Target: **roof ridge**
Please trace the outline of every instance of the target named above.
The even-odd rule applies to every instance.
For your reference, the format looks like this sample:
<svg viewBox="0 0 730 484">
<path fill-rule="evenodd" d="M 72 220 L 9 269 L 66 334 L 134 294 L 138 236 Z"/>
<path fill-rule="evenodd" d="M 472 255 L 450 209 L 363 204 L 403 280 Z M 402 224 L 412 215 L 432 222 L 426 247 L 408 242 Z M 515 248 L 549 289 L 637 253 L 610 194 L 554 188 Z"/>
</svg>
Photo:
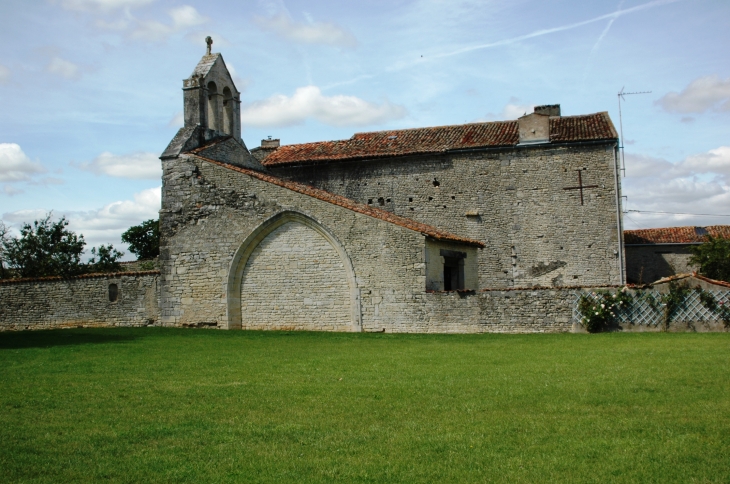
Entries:
<svg viewBox="0 0 730 484">
<path fill-rule="evenodd" d="M 347 139 L 323 141 L 283 145 L 264 160 L 263 165 L 272 166 L 317 162 L 338 162 L 347 160 L 374 159 L 433 154 L 454 151 L 481 149 L 512 148 L 519 146 L 519 123 L 515 120 L 501 120 L 450 125 L 357 132 Z M 608 113 L 604 112 L 572 116 L 550 117 L 550 142 L 557 144 L 579 142 L 614 142 L 618 136 Z"/>
<path fill-rule="evenodd" d="M 385 221 L 422 234 L 437 240 L 457 242 L 484 248 L 485 244 L 479 241 L 459 236 L 429 225 L 377 208 L 360 203 L 346 197 L 298 182 L 290 181 L 265 173 L 214 160 L 195 154 L 189 154 L 202 160 L 231 170 L 240 172 L 258 179 L 320 200 L 374 218 Z"/>
<path fill-rule="evenodd" d="M 491 124 L 508 123 L 516 123 L 518 120 L 496 120 L 492 121 L 473 122 L 460 124 L 452 124 L 432 126 L 405 128 L 391 129 L 372 131 L 355 132 L 352 137 L 346 140 L 341 141 L 346 141 L 353 139 L 353 137 L 357 135 L 370 134 L 384 133 L 396 131 L 412 131 L 430 129 L 437 129 L 461 127 L 466 126 Z M 340 140 L 331 140 L 334 141 L 340 141 Z"/>
</svg>

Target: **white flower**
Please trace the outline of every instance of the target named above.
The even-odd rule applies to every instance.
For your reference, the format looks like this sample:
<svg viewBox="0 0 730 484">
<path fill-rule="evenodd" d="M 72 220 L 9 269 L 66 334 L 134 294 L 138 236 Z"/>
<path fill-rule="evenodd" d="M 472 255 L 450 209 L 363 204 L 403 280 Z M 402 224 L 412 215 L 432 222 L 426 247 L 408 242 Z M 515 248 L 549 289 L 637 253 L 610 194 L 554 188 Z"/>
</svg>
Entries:
<svg viewBox="0 0 730 484">
<path fill-rule="evenodd" d="M 601 304 L 601 308 L 605 308 L 605 305 L 603 304 Z"/>
<path fill-rule="evenodd" d="M 599 313 L 597 312 L 595 312 L 595 315 L 599 315 Z"/>
</svg>

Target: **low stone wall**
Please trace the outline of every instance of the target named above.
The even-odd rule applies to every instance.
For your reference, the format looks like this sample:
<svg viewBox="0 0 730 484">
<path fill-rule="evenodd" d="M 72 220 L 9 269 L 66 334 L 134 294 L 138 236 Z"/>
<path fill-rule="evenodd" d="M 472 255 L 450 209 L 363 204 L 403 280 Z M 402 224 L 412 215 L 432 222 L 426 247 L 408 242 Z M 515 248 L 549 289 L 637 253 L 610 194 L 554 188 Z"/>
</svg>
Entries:
<svg viewBox="0 0 730 484">
<path fill-rule="evenodd" d="M 470 333 L 550 333 L 574 331 L 572 316 L 573 305 L 576 298 L 576 290 L 572 288 L 542 289 L 523 289 L 435 292 L 426 293 L 421 297 L 422 311 L 421 318 L 410 327 L 384 328 L 388 332 Z"/>
<path fill-rule="evenodd" d="M 0 331 L 73 327 L 142 326 L 157 324 L 158 319 L 159 271 L 130 273 L 92 274 L 71 278 L 12 279 L 0 281 Z"/>
</svg>

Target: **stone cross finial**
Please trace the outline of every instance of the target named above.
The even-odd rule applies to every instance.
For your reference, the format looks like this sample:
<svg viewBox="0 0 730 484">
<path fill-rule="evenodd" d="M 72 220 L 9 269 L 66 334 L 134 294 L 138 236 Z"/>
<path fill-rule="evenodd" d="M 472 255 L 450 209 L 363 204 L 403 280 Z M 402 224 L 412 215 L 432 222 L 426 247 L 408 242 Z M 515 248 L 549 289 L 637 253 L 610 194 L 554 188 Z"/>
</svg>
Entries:
<svg viewBox="0 0 730 484">
<path fill-rule="evenodd" d="M 205 40 L 207 45 L 207 55 L 210 55 L 213 42 L 213 39 L 209 36 L 207 36 Z"/>
</svg>

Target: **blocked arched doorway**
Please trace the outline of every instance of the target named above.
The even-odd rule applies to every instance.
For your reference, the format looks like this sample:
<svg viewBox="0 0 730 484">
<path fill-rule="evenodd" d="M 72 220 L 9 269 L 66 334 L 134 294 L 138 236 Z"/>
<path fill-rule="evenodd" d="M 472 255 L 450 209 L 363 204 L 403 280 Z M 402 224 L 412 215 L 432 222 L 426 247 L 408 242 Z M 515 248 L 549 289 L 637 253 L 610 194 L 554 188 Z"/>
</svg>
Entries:
<svg viewBox="0 0 730 484">
<path fill-rule="evenodd" d="M 283 212 L 262 223 L 243 243 L 235 255 L 229 275 L 227 291 L 229 328 L 318 330 L 333 331 L 361 331 L 359 295 L 351 262 L 339 241 L 315 220 L 297 212 Z"/>
</svg>

